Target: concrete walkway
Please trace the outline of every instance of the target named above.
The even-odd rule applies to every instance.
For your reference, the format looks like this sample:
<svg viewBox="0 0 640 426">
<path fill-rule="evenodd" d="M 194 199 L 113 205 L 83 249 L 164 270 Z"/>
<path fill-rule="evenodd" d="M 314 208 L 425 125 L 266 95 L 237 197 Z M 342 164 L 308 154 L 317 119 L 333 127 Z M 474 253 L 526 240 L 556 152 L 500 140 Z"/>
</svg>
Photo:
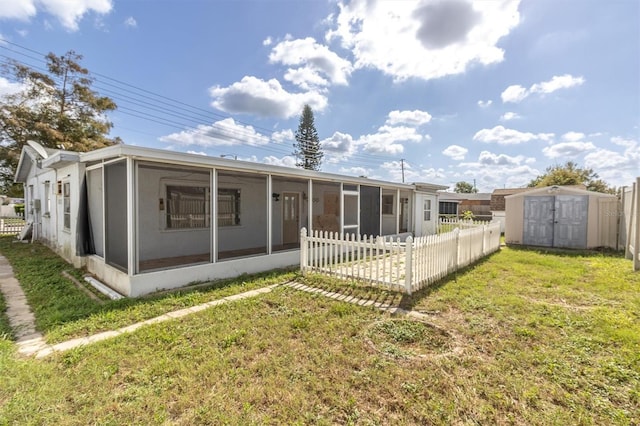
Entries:
<svg viewBox="0 0 640 426">
<path fill-rule="evenodd" d="M 257 289 L 215 300 L 191 307 L 175 311 L 153 318 L 114 330 L 102 332 L 91 336 L 73 339 L 68 341 L 52 345 L 49 345 L 45 343 L 37 344 L 28 341 L 18 342 L 18 352 L 25 356 L 33 356 L 36 358 L 43 358 L 55 352 L 63 352 L 77 347 L 91 344 L 119 336 L 126 333 L 132 332 L 143 326 L 160 323 L 166 321 L 178 318 L 234 301 L 253 297 L 270 292 L 280 284 L 276 284 L 270 286 Z"/>
<path fill-rule="evenodd" d="M 4 297 L 7 308 L 6 313 L 18 344 L 35 340 L 42 339 L 42 335 L 36 331 L 35 324 L 35 318 L 29 306 L 25 295 L 18 281 L 14 276 L 13 270 L 7 259 L 0 254 L 0 290 Z"/>
</svg>

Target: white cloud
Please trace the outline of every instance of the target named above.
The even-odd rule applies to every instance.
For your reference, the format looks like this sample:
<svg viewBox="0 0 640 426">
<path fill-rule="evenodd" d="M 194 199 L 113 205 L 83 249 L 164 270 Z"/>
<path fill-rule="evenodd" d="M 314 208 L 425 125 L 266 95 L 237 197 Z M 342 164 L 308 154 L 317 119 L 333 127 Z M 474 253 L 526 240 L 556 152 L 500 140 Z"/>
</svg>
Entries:
<svg viewBox="0 0 640 426">
<path fill-rule="evenodd" d="M 518 10 L 519 1 L 510 0 L 500 2 L 455 0 L 432 2 L 410 2 L 354 0 L 350 2 L 342 1 L 338 2 L 339 12 L 333 18 L 333 29 L 326 34 L 327 40 L 340 39 L 344 47 L 352 51 L 356 68 L 377 68 L 397 81 L 413 77 L 429 80 L 449 75 L 464 73 L 470 65 L 500 63 L 504 58 L 504 51 L 497 46 L 498 42 L 518 25 L 520 18 Z"/>
<path fill-rule="evenodd" d="M 328 157 L 328 162 L 335 163 L 345 159 L 354 154 L 357 150 L 356 144 L 351 135 L 339 132 L 335 132 L 331 137 L 321 141 L 321 145 L 323 150 Z"/>
<path fill-rule="evenodd" d="M 36 15 L 37 11 L 34 0 L 25 0 L 21 1 L 13 0 L 5 0 L 0 2 L 0 18 L 7 19 L 15 19 L 25 21 Z"/>
<path fill-rule="evenodd" d="M 273 42 L 272 37 L 270 36 L 265 39 L 264 38 L 263 43 L 262 41 L 263 46 L 270 46 Z"/>
<path fill-rule="evenodd" d="M 615 151 L 607 149 L 598 149 L 585 155 L 584 159 L 586 167 L 594 169 L 604 179 L 611 184 L 619 186 L 631 184 L 632 180 L 640 174 L 640 143 L 635 140 L 614 137 L 610 140 L 615 144 L 625 148 L 623 152 Z M 608 175 L 609 179 L 605 179 Z"/>
<path fill-rule="evenodd" d="M 318 74 L 317 72 L 310 68 L 302 67 L 304 68 L 292 69 L 288 69 L 284 76 L 284 79 L 296 85 L 305 90 L 309 90 L 314 87 L 322 87 L 326 86 L 330 83 Z"/>
<path fill-rule="evenodd" d="M 277 143 L 281 143 L 285 141 L 293 141 L 295 137 L 294 132 L 290 129 L 285 129 L 287 130 L 276 131 L 278 132 L 273 132 L 271 137 L 273 141 Z"/>
<path fill-rule="evenodd" d="M 514 112 L 505 112 L 500 118 L 501 121 L 507 121 L 517 119 L 522 117 L 518 114 Z"/>
<path fill-rule="evenodd" d="M 594 143 L 588 142 L 577 142 L 563 142 L 548 146 L 543 148 L 542 152 L 546 156 L 553 159 L 562 157 L 566 157 L 571 158 L 580 155 L 584 153 L 595 149 Z"/>
<path fill-rule="evenodd" d="M 511 85 L 502 92 L 501 96 L 503 103 L 510 102 L 515 102 L 513 103 L 519 102 L 529 95 L 527 89 L 522 86 L 518 85 Z"/>
<path fill-rule="evenodd" d="M 582 85 L 586 80 L 582 77 L 575 77 L 569 74 L 565 74 L 561 76 L 553 76 L 551 80 L 532 85 L 530 89 L 530 93 L 537 93 L 548 94 L 561 89 Z"/>
<path fill-rule="evenodd" d="M 492 105 L 493 100 L 481 101 L 483 100 L 478 100 L 477 105 L 482 108 L 486 108 Z"/>
<path fill-rule="evenodd" d="M 190 154 L 205 156 L 209 155 L 205 152 L 203 151 L 198 151 L 188 150 L 187 153 Z"/>
<path fill-rule="evenodd" d="M 404 111 L 394 110 L 389 113 L 386 122 L 387 124 L 394 125 L 403 123 L 415 126 L 419 126 L 423 124 L 429 123 L 432 117 L 429 113 L 425 111 L 417 110 L 410 111 L 406 110 Z"/>
<path fill-rule="evenodd" d="M 518 144 L 534 140 L 541 140 L 548 141 L 552 139 L 554 135 L 553 133 L 540 133 L 536 134 L 528 132 L 521 132 L 513 129 L 509 129 L 500 125 L 490 129 L 483 129 L 479 131 L 474 135 L 473 140 L 484 142 L 495 142 L 503 145 Z"/>
<path fill-rule="evenodd" d="M 277 157 L 275 156 L 265 156 L 262 162 L 266 164 L 279 166 L 290 167 L 296 167 L 296 159 L 292 156 Z M 253 160 L 256 161 L 258 160 Z"/>
<path fill-rule="evenodd" d="M 446 178 L 446 173 L 444 169 L 431 167 L 427 168 L 422 166 L 415 168 L 408 162 L 401 163 L 400 161 L 391 161 L 383 163 L 380 167 L 390 176 L 390 181 L 402 182 L 403 172 L 404 167 L 404 182 L 435 182 L 442 181 Z"/>
<path fill-rule="evenodd" d="M 480 155 L 479 159 L 484 161 L 464 163 L 459 163 L 458 168 L 462 170 L 461 174 L 464 180 L 468 181 L 475 180 L 478 187 L 481 192 L 490 192 L 497 188 L 510 187 L 521 187 L 525 185 L 534 178 L 540 174 L 538 170 L 526 164 L 520 164 L 515 161 L 511 161 L 508 156 L 497 155 L 488 153 L 492 155 Z M 506 164 L 495 164 L 491 161 L 487 161 L 493 156 L 497 159 L 495 160 Z M 523 162 L 529 163 L 528 159 Z"/>
<path fill-rule="evenodd" d="M 0 76 L 0 96 L 8 95 L 16 93 L 23 90 L 24 86 L 20 83 L 12 82 Z"/>
<path fill-rule="evenodd" d="M 199 125 L 195 128 L 175 133 L 160 137 L 160 141 L 170 143 L 176 143 L 183 146 L 198 146 L 203 147 L 245 145 L 254 146 L 267 144 L 270 141 L 268 137 L 255 131 L 253 127 L 237 123 L 231 118 L 227 118 L 209 125 Z"/>
<path fill-rule="evenodd" d="M 450 145 L 442 151 L 442 154 L 451 158 L 454 160 L 459 160 L 457 161 L 463 160 L 468 151 L 468 149 L 457 145 Z"/>
<path fill-rule="evenodd" d="M 562 135 L 562 139 L 569 142 L 575 142 L 583 140 L 585 138 L 585 134 L 583 133 L 571 131 Z"/>
<path fill-rule="evenodd" d="M 309 75 L 324 74 L 334 84 L 346 85 L 353 68 L 352 64 L 347 60 L 342 58 L 325 46 L 318 43 L 311 36 L 304 39 L 286 40 L 281 42 L 274 46 L 269 56 L 270 63 L 280 63 L 290 66 L 302 66 L 301 69 L 307 69 Z M 305 75 L 298 70 L 298 75 Z M 313 80 L 318 79 L 315 76 Z"/>
<path fill-rule="evenodd" d="M 131 16 L 127 18 L 126 18 L 124 22 L 124 24 L 126 27 L 135 28 L 137 27 L 137 22 L 135 18 Z"/>
<path fill-rule="evenodd" d="M 400 126 L 394 127 L 385 125 L 379 128 L 377 133 L 364 135 L 358 139 L 357 144 L 362 146 L 364 151 L 372 153 L 381 153 L 394 155 L 404 152 L 404 146 L 399 142 L 421 142 L 424 138 L 422 135 L 418 134 L 415 128 Z"/>
<path fill-rule="evenodd" d="M 364 167 L 348 167 L 346 168 L 342 168 L 340 169 L 340 173 L 353 176 L 361 176 L 368 177 L 371 173 L 371 169 L 368 169 Z"/>
<path fill-rule="evenodd" d="M 514 166 L 521 165 L 519 164 L 530 162 L 531 158 L 528 159 L 521 155 L 513 157 L 505 154 L 498 154 L 492 153 L 488 151 L 482 151 L 479 156 L 478 163 L 489 166 L 508 166 L 506 165 Z"/>
<path fill-rule="evenodd" d="M 327 105 L 327 97 L 318 92 L 310 91 L 299 93 L 291 93 L 286 91 L 276 79 L 271 79 L 267 81 L 251 76 L 245 76 L 242 80 L 227 87 L 214 86 L 209 89 L 210 94 L 214 99 L 211 105 L 220 110 L 230 113 L 240 113 L 253 114 L 265 117 L 289 118 L 299 114 L 305 104 L 310 105 L 315 112 L 323 111 Z"/>
<path fill-rule="evenodd" d="M 508 87 L 502 92 L 501 96 L 503 103 L 511 102 L 516 103 L 521 101 L 532 94 L 538 93 L 543 95 L 551 93 L 561 89 L 570 88 L 584 84 L 585 80 L 583 77 L 575 77 L 569 74 L 565 74 L 560 76 L 553 76 L 549 81 L 533 84 L 528 90 L 524 87 L 520 85 L 513 85 Z"/>
<path fill-rule="evenodd" d="M 57 18 L 62 25 L 67 29 L 71 31 L 77 31 L 79 22 L 87 13 L 106 14 L 112 10 L 113 5 L 111 0 L 6 0 L 0 2 L 0 18 L 21 20 L 26 22 L 33 17 L 39 12 L 45 12 Z"/>
</svg>

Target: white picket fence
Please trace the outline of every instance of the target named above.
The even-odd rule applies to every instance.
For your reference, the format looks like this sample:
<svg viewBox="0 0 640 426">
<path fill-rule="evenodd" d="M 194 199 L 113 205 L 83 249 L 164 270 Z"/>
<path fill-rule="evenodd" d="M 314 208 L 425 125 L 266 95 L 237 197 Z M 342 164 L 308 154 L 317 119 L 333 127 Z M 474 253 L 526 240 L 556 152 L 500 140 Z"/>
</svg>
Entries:
<svg viewBox="0 0 640 426">
<path fill-rule="evenodd" d="M 302 273 L 313 272 L 344 278 L 360 280 L 410 294 L 479 259 L 499 249 L 500 243 L 500 224 L 495 222 L 476 226 L 466 229 L 455 228 L 452 232 L 416 238 L 408 237 L 403 241 L 399 238 L 362 236 L 332 232 L 313 231 L 309 237 L 305 228 L 301 229 L 301 240 L 300 261 Z"/>
<path fill-rule="evenodd" d="M 0 235 L 15 235 L 20 233 L 25 225 L 25 221 L 21 219 L 17 219 L 11 218 L 10 219 L 0 218 Z"/>
</svg>

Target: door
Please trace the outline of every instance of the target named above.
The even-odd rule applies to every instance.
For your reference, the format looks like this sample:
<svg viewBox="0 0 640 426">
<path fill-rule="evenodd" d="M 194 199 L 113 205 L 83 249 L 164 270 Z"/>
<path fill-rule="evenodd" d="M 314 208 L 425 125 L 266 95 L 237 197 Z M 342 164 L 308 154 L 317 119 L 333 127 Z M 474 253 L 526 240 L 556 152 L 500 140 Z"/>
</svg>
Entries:
<svg viewBox="0 0 640 426">
<path fill-rule="evenodd" d="M 588 196 L 559 195 L 557 196 L 537 196 L 525 197 L 524 204 L 524 218 L 523 241 L 525 245 L 565 248 L 586 248 L 588 219 Z"/>
<path fill-rule="evenodd" d="M 283 193 L 283 244 L 295 244 L 299 242 L 299 234 L 300 230 L 299 223 L 299 194 L 295 193 Z"/>
<path fill-rule="evenodd" d="M 399 217 L 400 227 L 399 232 L 403 233 L 404 232 L 408 232 L 409 206 L 409 199 L 405 197 L 400 199 L 400 219 Z"/>
<path fill-rule="evenodd" d="M 360 188 L 360 233 L 363 235 L 375 236 L 380 235 L 380 214 L 381 210 L 380 205 L 380 188 L 361 185 Z"/>
<path fill-rule="evenodd" d="M 555 213 L 554 236 L 553 247 L 574 248 L 586 248 L 587 242 L 588 206 L 588 196 L 557 195 L 555 201 Z"/>
<path fill-rule="evenodd" d="M 523 242 L 526 245 L 541 246 L 552 247 L 554 242 L 553 236 L 554 232 L 554 218 L 555 196 L 532 196 L 524 198 L 524 209 Z"/>
</svg>

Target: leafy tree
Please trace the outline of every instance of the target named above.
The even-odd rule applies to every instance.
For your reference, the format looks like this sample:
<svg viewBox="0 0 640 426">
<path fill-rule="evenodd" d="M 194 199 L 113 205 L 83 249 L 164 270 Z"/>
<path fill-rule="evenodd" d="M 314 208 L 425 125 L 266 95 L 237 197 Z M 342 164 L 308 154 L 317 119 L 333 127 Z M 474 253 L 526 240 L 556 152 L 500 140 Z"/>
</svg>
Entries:
<svg viewBox="0 0 640 426">
<path fill-rule="evenodd" d="M 88 70 L 80 65 L 81 56 L 72 50 L 59 57 L 50 52 L 46 57 L 47 70 L 42 72 L 13 60 L 3 66 L 3 74 L 23 87 L 18 92 L 2 96 L 0 100 L 0 192 L 14 195 L 21 192 L 20 186 L 13 184 L 13 178 L 22 148 L 28 140 L 33 140 L 48 148 L 78 151 L 88 151 L 121 142 L 119 138 L 112 139 L 107 136 L 113 124 L 106 119 L 105 114 L 116 109 L 116 104 L 110 98 L 101 96 L 91 88 L 93 81 Z"/>
<path fill-rule="evenodd" d="M 297 160 L 295 166 L 310 170 L 320 170 L 323 156 L 316 128 L 315 128 L 313 111 L 309 105 L 304 105 L 298 128 L 295 134 L 294 152 L 293 154 Z"/>
<path fill-rule="evenodd" d="M 454 192 L 457 193 L 476 193 L 478 192 L 476 188 L 471 184 L 467 182 L 463 181 L 460 181 L 455 184 Z"/>
<path fill-rule="evenodd" d="M 590 168 L 581 168 L 574 162 L 568 161 L 563 165 L 556 165 L 547 167 L 544 174 L 541 175 L 529 182 L 528 187 L 543 187 L 557 185 L 585 185 L 586 189 L 590 191 L 608 193 L 616 193 L 615 188 L 611 187 L 605 182 Z"/>
</svg>

